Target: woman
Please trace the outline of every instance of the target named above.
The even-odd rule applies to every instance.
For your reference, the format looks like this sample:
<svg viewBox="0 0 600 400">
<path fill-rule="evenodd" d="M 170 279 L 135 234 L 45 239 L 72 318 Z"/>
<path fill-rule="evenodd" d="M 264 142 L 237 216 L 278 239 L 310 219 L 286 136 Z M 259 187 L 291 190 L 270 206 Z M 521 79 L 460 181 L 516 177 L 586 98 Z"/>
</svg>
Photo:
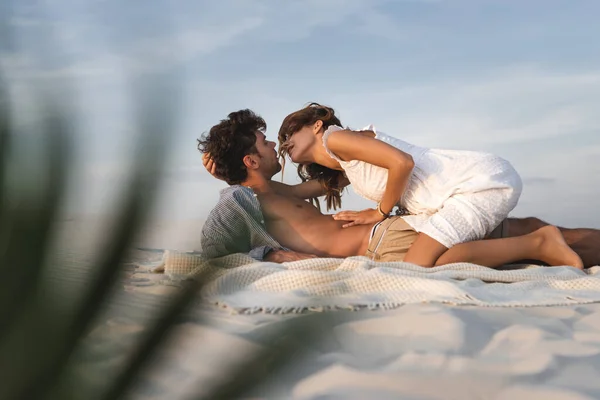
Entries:
<svg viewBox="0 0 600 400">
<path fill-rule="evenodd" d="M 357 193 L 377 203 L 377 207 L 358 212 L 350 211 L 335 214 L 334 218 L 350 222 L 344 225 L 369 224 L 384 220 L 397 205 L 412 214 L 402 217 L 419 235 L 404 258 L 405 261 L 426 267 L 433 267 L 449 249 L 458 244 L 484 239 L 508 214 L 516 205 L 522 190 L 521 179 L 509 162 L 489 153 L 466 151 L 431 149 L 415 146 L 396 138 L 377 131 L 372 125 L 360 132 L 343 128 L 333 109 L 312 102 L 306 107 L 285 117 L 279 132 L 280 156 L 288 155 L 292 161 L 299 164 L 299 174 L 303 180 L 318 179 L 325 188 L 328 208 L 341 206 L 339 183 L 346 176 Z M 574 267 L 583 268 L 580 258 L 574 252 L 566 257 Z M 495 246 L 497 241 L 487 241 L 478 246 Z"/>
</svg>

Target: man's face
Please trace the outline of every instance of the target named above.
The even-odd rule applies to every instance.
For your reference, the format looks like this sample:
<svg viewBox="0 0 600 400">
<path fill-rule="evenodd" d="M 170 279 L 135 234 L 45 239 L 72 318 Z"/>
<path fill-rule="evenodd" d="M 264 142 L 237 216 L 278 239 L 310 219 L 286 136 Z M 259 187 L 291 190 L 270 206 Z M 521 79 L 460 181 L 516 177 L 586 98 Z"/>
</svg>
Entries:
<svg viewBox="0 0 600 400">
<path fill-rule="evenodd" d="M 262 173 L 270 178 L 281 171 L 281 165 L 279 161 L 278 155 L 275 149 L 275 142 L 267 140 L 265 134 L 259 131 L 256 134 L 256 148 L 260 158 L 260 169 Z"/>
</svg>

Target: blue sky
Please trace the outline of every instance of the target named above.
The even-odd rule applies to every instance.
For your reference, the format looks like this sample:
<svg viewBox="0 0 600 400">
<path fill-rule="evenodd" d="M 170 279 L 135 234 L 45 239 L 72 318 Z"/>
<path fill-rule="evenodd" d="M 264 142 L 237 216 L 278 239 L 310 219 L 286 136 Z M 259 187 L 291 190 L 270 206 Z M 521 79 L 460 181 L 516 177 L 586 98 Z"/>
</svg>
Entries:
<svg viewBox="0 0 600 400">
<path fill-rule="evenodd" d="M 231 111 L 251 107 L 268 121 L 268 137 L 274 139 L 283 116 L 314 100 L 334 107 L 345 125 L 358 128 L 373 123 L 382 131 L 422 146 L 492 151 L 510 160 L 524 177 L 525 189 L 514 216 L 535 215 L 563 225 L 600 227 L 600 177 L 600 23 L 600 2 L 593 0 L 514 0 L 321 0 L 287 1 L 265 0 L 212 1 L 18 0 L 8 23 L 16 34 L 17 48 L 2 47 L 1 63 L 9 72 L 11 87 L 18 102 L 19 121 L 25 128 L 31 125 L 30 100 L 31 84 L 69 82 L 75 91 L 61 93 L 77 122 L 78 166 L 75 170 L 73 211 L 102 213 L 109 208 L 136 142 L 132 108 L 126 85 L 128 77 L 166 70 L 177 77 L 182 89 L 179 122 L 170 133 L 173 147 L 159 213 L 165 217 L 181 219 L 203 218 L 218 198 L 218 190 L 226 185 L 213 179 L 203 170 L 194 140 Z M 363 208 L 371 205 L 349 191 L 345 195 L 345 208 Z M 294 169 L 289 164 L 284 181 L 296 182 Z"/>
</svg>

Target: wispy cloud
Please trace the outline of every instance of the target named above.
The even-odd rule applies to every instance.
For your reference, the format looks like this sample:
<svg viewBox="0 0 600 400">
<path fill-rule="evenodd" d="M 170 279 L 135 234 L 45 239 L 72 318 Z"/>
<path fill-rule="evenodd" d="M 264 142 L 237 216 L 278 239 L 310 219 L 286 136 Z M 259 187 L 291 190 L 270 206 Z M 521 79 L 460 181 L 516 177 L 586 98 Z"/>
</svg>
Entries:
<svg viewBox="0 0 600 400">
<path fill-rule="evenodd" d="M 204 172 L 194 140 L 230 111 L 250 107 L 264 116 L 269 124 L 268 136 L 273 139 L 283 116 L 313 100 L 334 106 L 347 126 L 358 127 L 373 123 L 383 131 L 423 146 L 493 151 L 509 159 L 524 176 L 525 188 L 517 213 L 553 216 L 567 208 L 571 214 L 562 221 L 579 221 L 594 208 L 581 199 L 599 196 L 600 152 L 600 55 L 591 51 L 600 32 L 596 19 L 600 6 L 590 1 L 575 8 L 563 2 L 535 0 L 505 5 L 501 13 L 492 3 L 475 1 L 379 0 L 235 1 L 158 0 L 144 7 L 115 0 L 46 2 L 45 12 L 34 1 L 22 0 L 12 24 L 26 48 L 22 53 L 2 52 L 0 64 L 12 72 L 13 85 L 19 80 L 73 80 L 78 88 L 77 109 L 81 130 L 79 140 L 85 154 L 82 183 L 95 187 L 88 192 L 102 195 L 102 188 L 120 175 L 124 160 L 132 150 L 131 107 L 126 91 L 126 74 L 171 68 L 185 83 L 185 107 L 178 132 L 171 132 L 175 153 L 167 181 L 171 188 L 162 205 L 167 209 L 188 210 L 191 214 L 207 212 L 223 184 Z M 346 207 L 358 208 L 370 205 L 353 194 L 346 195 Z M 296 182 L 294 168 L 288 168 L 285 181 Z M 54 40 L 56 49 L 45 45 Z M 212 196 L 202 200 L 209 189 Z"/>
<path fill-rule="evenodd" d="M 180 2 L 177 7 L 169 7 L 166 2 L 157 2 L 148 17 L 155 21 L 144 21 L 139 18 L 130 28 L 124 16 L 109 21 L 104 13 L 89 14 L 85 9 L 79 9 L 79 14 L 85 14 L 85 22 L 79 21 L 75 13 L 67 7 L 56 7 L 50 15 L 12 18 L 11 24 L 21 39 L 50 34 L 53 47 L 64 53 L 60 65 L 50 66 L 34 62 L 36 49 L 30 47 L 28 51 L 29 59 L 26 78 L 94 77 L 116 73 L 120 68 L 140 72 L 176 66 L 204 57 L 235 44 L 239 46 L 248 41 L 254 43 L 269 43 L 294 42 L 305 38 L 320 29 L 335 29 L 347 19 L 372 8 L 376 1 L 368 3 L 358 0 L 332 0 L 327 2 L 313 1 L 278 3 L 276 8 L 271 0 L 260 0 L 242 3 L 237 1 L 226 0 L 218 2 Z M 121 7 L 121 3 L 108 0 L 105 9 Z M 124 14 L 129 16 L 132 10 L 126 8 Z"/>
<path fill-rule="evenodd" d="M 519 73 L 486 77 L 481 80 L 465 80 L 461 82 L 439 82 L 433 85 L 415 86 L 408 84 L 403 88 L 393 89 L 383 92 L 372 92 L 350 99 L 345 94 L 336 94 L 333 100 L 351 115 L 356 115 L 357 108 L 366 109 L 365 104 L 369 104 L 370 117 L 385 129 L 405 135 L 414 141 L 423 142 L 428 146 L 479 147 L 505 142 L 515 142 L 570 133 L 574 130 L 583 131 L 597 129 L 600 117 L 596 111 L 600 101 L 595 95 L 600 90 L 600 73 L 575 72 L 571 74 L 557 74 L 540 69 L 535 72 Z"/>
<path fill-rule="evenodd" d="M 341 116 L 344 124 L 358 128 L 373 122 L 382 130 L 422 145 L 433 147 L 474 148 L 488 147 L 503 143 L 514 143 L 582 132 L 598 131 L 600 116 L 596 111 L 600 105 L 600 72 L 587 72 L 557 73 L 541 69 L 528 69 L 508 74 L 501 71 L 495 74 L 491 72 L 481 77 L 466 77 L 433 84 L 417 84 L 402 81 L 390 82 L 387 89 L 352 86 L 344 80 L 328 80 L 329 91 L 315 90 L 316 94 L 300 96 L 287 88 L 291 81 L 282 82 L 277 78 L 214 83 L 202 82 L 190 87 L 193 96 L 199 99 L 205 92 L 220 91 L 221 96 L 211 99 L 213 106 L 210 111 L 215 113 L 219 107 L 224 115 L 227 103 L 232 111 L 238 105 L 247 104 L 263 115 L 274 116 L 268 121 L 273 130 L 286 114 L 313 100 L 333 106 Z M 239 104 L 234 104 L 228 94 L 235 94 Z M 319 89 L 320 84 L 308 89 Z"/>
</svg>

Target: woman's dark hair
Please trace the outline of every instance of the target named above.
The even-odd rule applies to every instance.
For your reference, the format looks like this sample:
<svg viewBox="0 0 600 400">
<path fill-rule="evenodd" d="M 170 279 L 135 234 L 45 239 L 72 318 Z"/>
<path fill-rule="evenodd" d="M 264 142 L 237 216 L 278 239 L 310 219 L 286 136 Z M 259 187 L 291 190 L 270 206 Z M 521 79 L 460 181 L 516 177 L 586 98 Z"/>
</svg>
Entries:
<svg viewBox="0 0 600 400">
<path fill-rule="evenodd" d="M 285 166 L 285 156 L 289 155 L 287 147 L 287 142 L 290 137 L 304 127 L 313 124 L 317 121 L 322 121 L 324 130 L 333 125 L 342 126 L 340 121 L 332 108 L 315 103 L 311 103 L 302 109 L 288 115 L 284 120 L 278 133 L 279 149 L 279 155 L 282 159 L 282 162 Z M 333 209 L 341 208 L 341 191 L 339 188 L 339 183 L 343 177 L 343 172 L 331 169 L 315 163 L 298 165 L 298 174 L 303 182 L 310 180 L 316 179 L 322 184 L 326 191 L 325 197 L 328 210 Z"/>
<path fill-rule="evenodd" d="M 215 174 L 231 185 L 239 184 L 247 179 L 247 169 L 242 160 L 247 154 L 257 154 L 256 141 L 256 132 L 260 131 L 264 133 L 266 129 L 266 124 L 263 118 L 248 109 L 229 113 L 227 118 L 211 128 L 208 134 L 197 140 L 198 150 L 203 153 L 209 153 L 216 167 Z"/>
</svg>

